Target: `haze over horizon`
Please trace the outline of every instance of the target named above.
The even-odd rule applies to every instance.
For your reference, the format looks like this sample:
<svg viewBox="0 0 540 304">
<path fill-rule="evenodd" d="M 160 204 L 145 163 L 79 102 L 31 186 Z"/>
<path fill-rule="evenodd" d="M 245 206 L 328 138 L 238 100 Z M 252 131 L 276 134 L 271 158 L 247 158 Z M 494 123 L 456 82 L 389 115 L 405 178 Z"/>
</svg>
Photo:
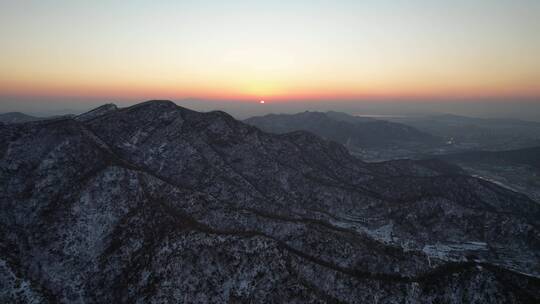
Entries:
<svg viewBox="0 0 540 304">
<path fill-rule="evenodd" d="M 540 0 L 296 0 L 290 1 L 126 0 L 0 0 L 0 303 L 210 303 L 348 303 L 404 303 L 413 304 L 466 303 L 521 304 L 540 303 Z"/>
<path fill-rule="evenodd" d="M 274 112 L 292 112 L 306 110 L 332 110 L 376 114 L 441 112 L 484 117 L 507 117 L 540 120 L 540 2 L 536 1 L 416 1 L 296 1 L 292 3 L 269 3 L 262 1 L 230 1 L 219 3 L 204 1 L 178 3 L 173 1 L 123 3 L 119 1 L 98 4 L 81 1 L 62 1 L 52 4 L 47 1 L 0 1 L 2 52 L 0 62 L 0 112 L 21 111 L 41 115 L 83 111 L 107 102 L 127 105 L 150 99 L 169 99 L 198 110 L 223 109 L 238 117 Z"/>
<path fill-rule="evenodd" d="M 249 102 L 221 100 L 180 99 L 178 100 L 171 100 L 180 106 L 203 112 L 218 110 L 224 111 L 239 119 L 274 113 L 297 113 L 307 111 L 332 111 L 343 112 L 354 115 L 379 116 L 391 115 L 406 116 L 418 116 L 450 114 L 464 116 L 484 118 L 505 118 L 535 121 L 540 121 L 540 102 L 533 100 L 509 103 L 504 100 L 473 101 L 469 100 L 453 101 L 387 101 L 383 102 L 377 101 L 319 101 L 267 102 L 262 106 L 258 101 Z M 41 100 L 15 99 L 11 102 L 0 102 L 0 113 L 19 112 L 35 116 L 42 117 L 71 114 L 81 114 L 107 103 L 113 103 L 120 107 L 127 107 L 147 100 L 142 99 L 126 100 L 119 100 L 103 98 L 95 99 L 59 99 L 54 98 Z"/>
</svg>

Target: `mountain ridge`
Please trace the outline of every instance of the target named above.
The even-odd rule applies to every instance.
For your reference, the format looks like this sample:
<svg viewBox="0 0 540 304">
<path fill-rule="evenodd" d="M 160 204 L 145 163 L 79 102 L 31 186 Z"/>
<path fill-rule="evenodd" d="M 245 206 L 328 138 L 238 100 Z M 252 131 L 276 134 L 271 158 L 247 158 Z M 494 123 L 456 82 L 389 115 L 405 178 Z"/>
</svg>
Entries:
<svg viewBox="0 0 540 304">
<path fill-rule="evenodd" d="M 311 112 L 308 111 L 295 114 L 270 114 L 248 118 L 244 122 L 254 125 L 265 131 L 275 133 L 284 133 L 297 130 L 306 130 L 344 144 L 348 140 L 342 136 L 355 139 L 360 142 L 363 140 L 365 145 L 387 145 L 393 141 L 402 140 L 418 140 L 421 142 L 434 142 L 436 138 L 428 134 L 418 131 L 411 127 L 401 124 L 369 118 L 357 117 L 338 112 Z M 377 141 L 369 134 L 377 130 L 381 130 L 386 133 L 384 138 Z M 329 133 L 333 129 L 339 129 L 334 133 Z M 338 133 L 346 133 L 341 135 Z"/>
<path fill-rule="evenodd" d="M 263 302 L 327 302 L 331 299 L 346 302 L 383 297 L 394 303 L 408 298 L 411 302 L 426 303 L 449 298 L 468 288 L 475 291 L 474 297 L 522 302 L 533 301 L 540 296 L 529 286 L 539 286 L 538 279 L 520 275 L 517 271 L 538 275 L 539 270 L 532 267 L 538 260 L 538 206 L 524 197 L 483 181 L 465 176 L 456 168 L 447 168 L 438 163 L 403 161 L 367 164 L 351 156 L 344 147 L 306 132 L 271 135 L 244 124 L 221 112 L 200 113 L 165 102 L 150 102 L 132 107 L 105 112 L 87 121 L 69 119 L 0 126 L 0 181 L 8 187 L 0 191 L 0 249 L 0 281 L 11 287 L 9 271 L 28 284 L 25 295 L 37 294 L 53 302 L 104 302 L 178 301 L 186 294 L 195 302 L 212 302 L 257 300 Z M 326 282 L 342 283 L 343 289 L 332 289 Z M 510 277 L 515 282 L 512 291 L 505 283 Z M 488 291 L 478 288 L 480 283 L 494 287 Z M 9 288 L 2 298 L 14 299 Z M 441 243 L 454 249 L 432 247 Z M 467 241 L 486 242 L 478 245 Z"/>
</svg>

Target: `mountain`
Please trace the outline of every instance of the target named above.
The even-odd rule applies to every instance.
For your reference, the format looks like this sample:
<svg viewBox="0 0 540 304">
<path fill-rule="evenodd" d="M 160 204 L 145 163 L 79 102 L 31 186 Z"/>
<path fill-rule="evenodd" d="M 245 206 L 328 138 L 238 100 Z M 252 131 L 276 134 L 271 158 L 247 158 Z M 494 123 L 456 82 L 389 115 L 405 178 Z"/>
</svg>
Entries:
<svg viewBox="0 0 540 304">
<path fill-rule="evenodd" d="M 304 130 L 345 145 L 349 150 L 365 159 L 379 159 L 405 158 L 411 155 L 442 144 L 442 139 L 420 131 L 407 125 L 364 117 L 358 117 L 338 112 L 304 112 L 295 114 L 270 114 L 263 116 L 250 118 L 243 121 L 259 128 L 264 131 L 280 134 L 300 130 Z M 381 157 L 379 153 L 389 154 Z M 370 157 L 373 153 L 378 154 L 374 157 Z"/>
<path fill-rule="evenodd" d="M 76 120 L 81 121 L 83 122 L 88 121 L 108 113 L 111 112 L 118 110 L 118 107 L 114 104 L 110 103 L 101 106 L 82 114 L 75 117 Z"/>
<path fill-rule="evenodd" d="M 417 154 L 426 153 L 443 145 L 442 139 L 406 125 L 367 117 L 358 117 L 343 113 L 330 111 L 325 113 L 319 112 L 307 112 L 292 114 L 271 114 L 247 119 L 243 122 L 256 126 L 264 131 L 280 134 L 300 130 L 304 130 L 345 145 L 348 150 L 355 155 L 367 161 L 377 161 L 404 158 L 414 158 Z"/>
<path fill-rule="evenodd" d="M 10 112 L 6 113 L 0 113 L 0 123 L 9 124 L 14 123 L 18 123 L 34 121 L 39 120 L 40 118 L 28 115 L 23 113 L 17 112 Z"/>
<path fill-rule="evenodd" d="M 437 160 L 365 163 L 350 155 L 343 146 L 303 131 L 271 135 L 220 112 L 199 113 L 166 101 L 152 101 L 125 108 L 108 106 L 92 115 L 0 126 L 0 236 L 0 300 L 5 303 L 27 302 L 44 303 L 342 303 L 376 302 L 393 303 L 534 303 L 540 301 L 540 206 L 523 195 L 467 175 L 460 168 Z"/>
<path fill-rule="evenodd" d="M 378 120 L 370 117 L 356 116 L 351 115 L 346 113 L 333 111 L 327 111 L 329 112 L 325 112 L 326 116 L 327 116 L 332 119 L 339 121 L 343 121 L 353 123 L 377 122 L 380 120 Z"/>
<path fill-rule="evenodd" d="M 37 117 L 18 112 L 10 112 L 8 113 L 0 113 L 0 124 L 8 124 L 21 123 L 37 121 L 42 120 L 50 120 L 68 118 L 72 118 L 76 115 L 71 114 L 61 115 L 57 115 L 45 117 Z"/>
</svg>

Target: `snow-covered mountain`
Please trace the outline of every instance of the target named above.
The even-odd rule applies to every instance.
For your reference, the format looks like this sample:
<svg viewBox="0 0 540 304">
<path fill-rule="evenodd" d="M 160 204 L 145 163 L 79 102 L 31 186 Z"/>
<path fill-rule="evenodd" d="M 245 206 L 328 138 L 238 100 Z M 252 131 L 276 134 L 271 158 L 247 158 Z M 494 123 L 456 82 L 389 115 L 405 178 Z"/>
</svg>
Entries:
<svg viewBox="0 0 540 304">
<path fill-rule="evenodd" d="M 127 108 L 108 106 L 78 117 L 0 126 L 0 302 L 10 303 L 418 303 L 532 303 L 540 301 L 540 206 L 526 197 L 483 180 L 467 176 L 461 169 L 440 161 L 396 161 L 367 164 L 350 155 L 343 146 L 302 131 L 279 135 L 266 133 L 220 112 L 199 113 L 166 101 L 150 101 Z"/>
</svg>

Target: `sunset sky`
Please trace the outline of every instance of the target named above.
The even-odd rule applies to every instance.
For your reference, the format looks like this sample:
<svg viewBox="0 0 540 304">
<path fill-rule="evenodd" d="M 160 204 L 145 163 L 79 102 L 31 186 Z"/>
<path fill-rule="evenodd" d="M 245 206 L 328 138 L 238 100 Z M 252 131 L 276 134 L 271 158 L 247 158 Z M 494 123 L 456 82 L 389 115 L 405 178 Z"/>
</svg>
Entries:
<svg viewBox="0 0 540 304">
<path fill-rule="evenodd" d="M 96 1 L 0 1 L 0 103 L 16 100 L 62 99 L 85 100 L 127 100 L 155 98 L 255 101 L 262 99 L 272 102 L 321 100 L 450 99 L 456 98 L 533 99 L 540 97 L 540 0 L 413 1 Z"/>
</svg>

